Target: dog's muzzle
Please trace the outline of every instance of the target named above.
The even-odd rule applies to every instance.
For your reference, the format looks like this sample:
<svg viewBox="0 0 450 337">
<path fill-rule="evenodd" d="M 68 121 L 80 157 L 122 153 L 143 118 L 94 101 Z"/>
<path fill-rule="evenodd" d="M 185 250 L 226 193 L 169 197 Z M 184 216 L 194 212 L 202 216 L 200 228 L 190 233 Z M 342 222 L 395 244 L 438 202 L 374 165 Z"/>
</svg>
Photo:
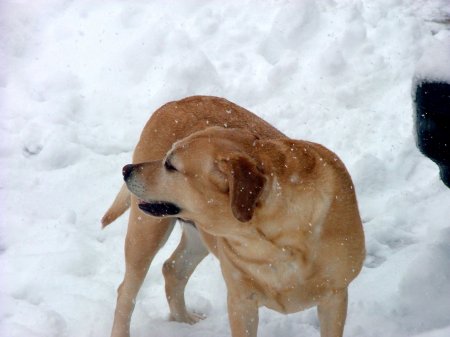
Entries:
<svg viewBox="0 0 450 337">
<path fill-rule="evenodd" d="M 132 164 L 128 164 L 123 167 L 122 172 L 124 180 L 127 181 L 128 179 L 131 175 L 133 171 L 134 167 L 134 165 Z"/>
<path fill-rule="evenodd" d="M 140 203 L 139 201 L 138 207 L 144 212 L 148 214 L 156 217 L 160 217 L 171 216 L 179 214 L 181 210 L 178 206 L 172 203 L 168 202 L 159 201 L 157 202 L 145 202 L 141 201 Z"/>
</svg>

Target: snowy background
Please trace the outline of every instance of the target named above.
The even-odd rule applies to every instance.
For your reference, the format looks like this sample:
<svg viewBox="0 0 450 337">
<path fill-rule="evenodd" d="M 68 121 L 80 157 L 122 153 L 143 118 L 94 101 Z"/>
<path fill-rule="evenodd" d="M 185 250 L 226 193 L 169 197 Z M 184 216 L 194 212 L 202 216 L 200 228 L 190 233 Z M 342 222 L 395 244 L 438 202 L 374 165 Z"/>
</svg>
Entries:
<svg viewBox="0 0 450 337">
<path fill-rule="evenodd" d="M 112 1 L 0 0 L 0 222 L 0 337 L 109 336 L 118 286 L 124 274 L 123 246 L 127 219 L 126 215 L 101 232 L 99 221 L 121 186 L 121 166 L 130 162 L 131 152 L 145 123 L 153 111 L 167 101 L 194 94 L 208 94 L 226 97 L 263 117 L 291 137 L 317 141 L 336 151 L 347 165 L 355 182 L 366 234 L 367 258 L 360 276 L 351 284 L 346 336 L 372 337 L 450 337 L 450 190 L 439 181 L 437 167 L 414 147 L 411 89 L 414 74 L 432 66 L 436 75 L 449 74 L 447 64 L 429 52 L 450 44 L 450 0 L 393 0 L 153 1 Z M 169 322 L 160 267 L 179 241 L 178 228 L 156 258 L 138 298 L 132 322 L 133 337 L 221 337 L 230 336 L 226 312 L 225 288 L 216 259 L 209 255 L 199 267 L 187 288 L 188 306 L 209 316 L 195 326 Z M 315 309 L 287 316 L 262 309 L 258 336 L 319 337 Z"/>
</svg>

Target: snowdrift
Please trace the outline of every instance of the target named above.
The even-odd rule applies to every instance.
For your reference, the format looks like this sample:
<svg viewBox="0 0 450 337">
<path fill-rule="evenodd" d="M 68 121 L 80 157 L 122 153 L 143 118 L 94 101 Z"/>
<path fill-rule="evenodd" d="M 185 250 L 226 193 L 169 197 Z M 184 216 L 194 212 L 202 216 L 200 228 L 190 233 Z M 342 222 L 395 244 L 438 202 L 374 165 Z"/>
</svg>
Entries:
<svg viewBox="0 0 450 337">
<path fill-rule="evenodd" d="M 0 121 L 0 186 L 1 230 L 0 245 L 0 335 L 14 337 L 108 336 L 115 306 L 115 291 L 124 273 L 123 246 L 126 228 L 126 216 L 101 232 L 99 220 L 121 186 L 121 167 L 128 163 L 139 133 L 152 112 L 164 102 L 195 94 L 223 96 L 262 117 L 290 136 L 322 143 L 340 155 L 354 179 L 366 233 L 367 257 L 362 273 L 351 285 L 346 337 L 439 337 L 450 336 L 450 190 L 440 182 L 438 168 L 416 150 L 413 132 L 411 88 L 415 74 L 430 73 L 447 77 L 445 57 L 433 59 L 432 46 L 450 44 L 449 6 L 446 0 L 243 1 L 17 1 L 0 3 L 1 22 Z M 169 322 L 160 267 L 179 241 L 179 230 L 156 257 L 136 304 L 131 330 L 134 337 L 207 336 L 230 336 L 226 312 L 225 288 L 217 262 L 210 255 L 199 267 L 187 287 L 187 305 L 209 317 L 195 326 Z M 315 309 L 288 316 L 262 309 L 258 336 L 319 336 Z"/>
</svg>

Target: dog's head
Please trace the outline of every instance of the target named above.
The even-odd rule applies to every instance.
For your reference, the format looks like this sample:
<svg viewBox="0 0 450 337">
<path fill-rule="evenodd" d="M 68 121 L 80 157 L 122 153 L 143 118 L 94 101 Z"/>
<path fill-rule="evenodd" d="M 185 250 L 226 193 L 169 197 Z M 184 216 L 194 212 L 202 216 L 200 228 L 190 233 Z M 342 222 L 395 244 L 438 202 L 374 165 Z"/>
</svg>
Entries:
<svg viewBox="0 0 450 337">
<path fill-rule="evenodd" d="M 220 235 L 220 223 L 241 222 L 249 222 L 253 217 L 266 182 L 266 178 L 261 168 L 251 154 L 257 138 L 250 133 L 242 130 L 213 127 L 193 134 L 175 143 L 164 159 L 160 160 L 125 166 L 123 170 L 124 178 L 129 190 L 140 199 L 139 208 L 147 214 L 157 217 L 177 217 L 203 224 L 205 231 Z"/>
</svg>

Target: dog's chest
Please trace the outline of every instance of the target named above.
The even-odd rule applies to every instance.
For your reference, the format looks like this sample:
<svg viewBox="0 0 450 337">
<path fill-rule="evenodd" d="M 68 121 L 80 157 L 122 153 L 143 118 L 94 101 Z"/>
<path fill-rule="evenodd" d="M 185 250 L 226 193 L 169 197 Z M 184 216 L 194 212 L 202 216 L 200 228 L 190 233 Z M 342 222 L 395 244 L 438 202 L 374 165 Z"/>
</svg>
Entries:
<svg viewBox="0 0 450 337">
<path fill-rule="evenodd" d="M 258 293 L 263 305 L 281 312 L 286 312 L 297 311 L 301 301 L 301 306 L 309 306 L 310 300 L 305 298 L 303 289 L 307 286 L 313 272 L 313 257 L 309 251 L 305 250 L 286 248 L 260 248 L 265 250 L 264 254 L 259 254 L 257 246 L 253 251 L 255 255 L 245 256 L 240 254 L 234 250 L 226 252 L 226 267 L 228 270 L 227 274 L 232 278 L 231 282 L 239 286 L 246 285 L 251 292 Z"/>
<path fill-rule="evenodd" d="M 250 263 L 245 265 L 246 276 L 258 284 L 269 293 L 280 293 L 297 287 L 304 282 L 307 277 L 309 266 L 305 264 L 305 260 L 303 256 L 291 256 L 289 257 L 284 257 L 281 259 L 273 259 L 272 261 L 264 263 Z"/>
<path fill-rule="evenodd" d="M 231 282 L 237 287 L 246 286 L 250 292 L 258 294 L 259 304 L 283 313 L 295 312 L 313 306 L 324 291 L 317 278 L 319 272 L 315 263 L 316 253 L 314 249 L 316 236 L 313 230 L 306 229 L 287 236 L 283 235 L 278 236 L 276 240 L 259 240 L 259 244 L 233 245 L 225 242 L 221 248 L 223 261 L 222 266 L 226 268 Z"/>
<path fill-rule="evenodd" d="M 316 305 L 322 297 L 327 295 L 330 280 L 323 279 L 320 275 L 320 272 L 312 261 L 306 261 L 304 257 L 301 258 L 284 260 L 273 263 L 248 266 L 248 274 L 244 277 L 250 277 L 252 282 L 255 286 L 255 291 L 259 296 L 259 304 L 285 314 L 297 312 Z"/>
</svg>

